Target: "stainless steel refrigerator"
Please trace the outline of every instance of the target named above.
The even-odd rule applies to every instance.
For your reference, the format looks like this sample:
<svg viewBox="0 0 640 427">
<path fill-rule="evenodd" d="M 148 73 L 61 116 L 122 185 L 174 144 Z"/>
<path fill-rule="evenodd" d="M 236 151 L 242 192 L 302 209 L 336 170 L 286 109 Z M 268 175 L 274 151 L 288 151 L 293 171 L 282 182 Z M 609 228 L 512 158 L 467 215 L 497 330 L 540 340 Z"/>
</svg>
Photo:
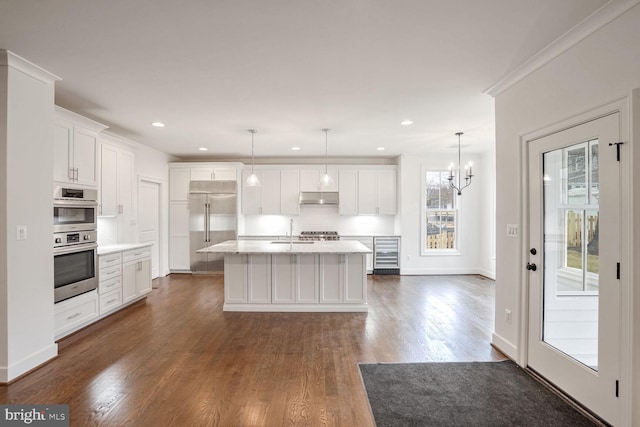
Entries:
<svg viewBox="0 0 640 427">
<path fill-rule="evenodd" d="M 236 181 L 191 181 L 189 199 L 190 229 L 190 268 L 193 273 L 216 274 L 222 274 L 224 269 L 224 257 L 220 254 L 196 253 L 197 250 L 228 240 L 237 239 L 237 212 Z"/>
</svg>

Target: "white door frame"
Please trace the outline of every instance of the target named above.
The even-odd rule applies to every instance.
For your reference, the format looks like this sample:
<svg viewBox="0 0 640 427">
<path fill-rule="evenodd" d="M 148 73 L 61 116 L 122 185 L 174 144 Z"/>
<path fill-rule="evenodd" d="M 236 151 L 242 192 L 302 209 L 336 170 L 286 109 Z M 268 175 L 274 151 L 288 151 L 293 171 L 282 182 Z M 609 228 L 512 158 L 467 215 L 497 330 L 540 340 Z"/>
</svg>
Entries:
<svg viewBox="0 0 640 427">
<path fill-rule="evenodd" d="M 141 181 L 150 182 L 159 186 L 158 209 L 158 220 L 159 224 L 158 235 L 158 263 L 159 261 L 158 269 L 159 277 L 164 277 L 167 270 L 164 268 L 165 264 L 164 256 L 164 241 L 163 237 L 164 229 L 164 217 L 162 208 L 164 205 L 164 200 L 163 196 L 164 194 L 165 180 L 159 178 L 138 174 L 138 177 L 136 191 L 136 204 L 135 208 L 137 213 L 138 211 L 139 192 Z M 138 234 L 137 238 L 139 238 L 139 226 L 138 229 Z"/>
<path fill-rule="evenodd" d="M 630 104 L 633 99 L 639 99 L 637 90 L 630 95 L 535 131 L 521 135 L 519 140 L 521 200 L 521 249 L 518 262 L 522 265 L 518 283 L 522 284 L 518 290 L 520 301 L 520 315 L 518 319 L 518 364 L 525 368 L 528 364 L 529 275 L 524 266 L 528 258 L 530 221 L 529 214 L 529 171 L 528 146 L 529 142 L 576 126 L 618 111 L 620 119 L 620 139 L 624 143 L 621 147 L 621 204 L 620 208 L 621 220 L 621 248 L 620 261 L 621 265 L 620 288 L 621 305 L 620 310 L 620 403 L 621 413 L 619 419 L 622 425 L 631 425 L 632 403 L 632 380 L 631 376 L 632 348 L 632 332 L 633 298 L 631 285 L 633 274 L 633 232 L 632 215 L 633 211 L 632 196 L 632 145 L 630 141 Z M 610 150 L 616 147 L 605 147 Z"/>
</svg>

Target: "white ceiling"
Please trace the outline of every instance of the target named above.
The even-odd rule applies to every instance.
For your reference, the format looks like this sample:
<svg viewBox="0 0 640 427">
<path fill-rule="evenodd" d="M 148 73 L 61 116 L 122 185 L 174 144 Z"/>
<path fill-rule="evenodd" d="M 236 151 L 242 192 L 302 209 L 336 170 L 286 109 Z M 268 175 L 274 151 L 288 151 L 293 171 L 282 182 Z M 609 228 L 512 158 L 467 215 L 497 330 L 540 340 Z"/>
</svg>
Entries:
<svg viewBox="0 0 640 427">
<path fill-rule="evenodd" d="M 368 156 L 427 155 L 434 150 L 451 150 L 458 144 L 454 133 L 461 130 L 463 150 L 484 151 L 494 144 L 494 99 L 482 92 L 601 7 L 607 0 L 250 0 L 122 0 L 100 1 L 72 0 L 0 0 L 0 46 L 63 78 L 56 85 L 56 104 L 108 125 L 114 133 L 179 157 L 226 158 L 248 157 L 251 151 L 249 128 L 255 128 L 255 156 L 324 156 L 324 135 L 320 129 L 329 127 L 329 156 Z M 150 126 L 156 119 L 167 124 L 163 130 Z M 405 118 L 415 121 L 411 127 L 399 125 Z M 202 154 L 197 148 L 206 147 L 210 150 Z M 290 151 L 295 144 L 301 151 Z"/>
</svg>

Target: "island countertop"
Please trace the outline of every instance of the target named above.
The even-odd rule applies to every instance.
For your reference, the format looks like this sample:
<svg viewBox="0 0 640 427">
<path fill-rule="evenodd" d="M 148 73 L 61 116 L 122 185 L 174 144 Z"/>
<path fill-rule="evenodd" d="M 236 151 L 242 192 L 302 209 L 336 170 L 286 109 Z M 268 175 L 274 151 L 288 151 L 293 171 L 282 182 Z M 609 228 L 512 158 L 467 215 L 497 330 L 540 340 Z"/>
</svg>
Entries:
<svg viewBox="0 0 640 427">
<path fill-rule="evenodd" d="M 298 241 L 294 240 L 292 244 L 287 240 L 272 241 L 234 240 L 229 240 L 196 251 L 202 253 L 243 254 L 363 254 L 372 253 L 372 251 L 360 242 L 349 240 L 325 241 Z"/>
</svg>

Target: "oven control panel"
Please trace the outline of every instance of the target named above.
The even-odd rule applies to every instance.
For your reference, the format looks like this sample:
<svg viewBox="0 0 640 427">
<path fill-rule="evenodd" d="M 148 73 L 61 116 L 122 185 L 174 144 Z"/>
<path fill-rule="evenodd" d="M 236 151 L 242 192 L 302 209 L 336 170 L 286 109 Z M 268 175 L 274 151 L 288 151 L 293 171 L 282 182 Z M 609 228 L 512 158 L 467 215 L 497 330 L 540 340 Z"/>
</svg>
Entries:
<svg viewBox="0 0 640 427">
<path fill-rule="evenodd" d="M 95 231 L 81 231 L 77 232 L 54 233 L 54 247 L 68 246 L 71 245 L 82 244 L 95 243 L 97 240 L 97 236 Z"/>
</svg>

